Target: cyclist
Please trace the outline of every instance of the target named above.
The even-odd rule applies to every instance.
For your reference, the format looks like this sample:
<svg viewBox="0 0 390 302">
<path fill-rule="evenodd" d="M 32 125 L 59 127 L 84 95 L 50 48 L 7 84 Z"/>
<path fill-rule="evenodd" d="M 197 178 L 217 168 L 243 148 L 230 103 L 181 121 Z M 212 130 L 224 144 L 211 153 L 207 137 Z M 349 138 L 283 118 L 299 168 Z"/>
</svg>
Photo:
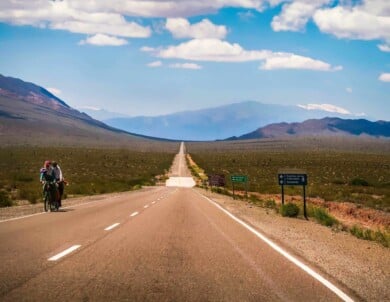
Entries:
<svg viewBox="0 0 390 302">
<path fill-rule="evenodd" d="M 44 183 L 47 182 L 49 183 L 50 191 L 51 196 L 56 196 L 57 192 L 57 187 L 55 183 L 55 178 L 54 171 L 51 165 L 51 161 L 47 160 L 44 163 L 43 169 L 42 167 L 40 170 L 40 180 L 42 184 L 46 184 Z"/>
</svg>

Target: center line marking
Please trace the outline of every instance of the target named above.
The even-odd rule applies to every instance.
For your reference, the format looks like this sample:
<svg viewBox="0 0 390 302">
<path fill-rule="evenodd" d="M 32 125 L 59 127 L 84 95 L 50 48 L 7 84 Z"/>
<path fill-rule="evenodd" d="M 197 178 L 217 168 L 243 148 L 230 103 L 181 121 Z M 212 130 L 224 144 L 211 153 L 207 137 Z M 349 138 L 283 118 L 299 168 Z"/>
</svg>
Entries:
<svg viewBox="0 0 390 302">
<path fill-rule="evenodd" d="M 65 256 L 71 253 L 81 247 L 81 245 L 75 245 L 71 247 L 56 255 L 48 259 L 48 261 L 56 261 Z"/>
<path fill-rule="evenodd" d="M 104 229 L 105 231 L 109 231 L 118 226 L 120 223 L 116 223 Z"/>
<path fill-rule="evenodd" d="M 138 212 L 135 212 L 130 215 L 132 217 L 133 217 L 139 214 Z"/>
<path fill-rule="evenodd" d="M 149 205 L 145 205 L 144 207 L 145 209 L 149 207 Z"/>
</svg>

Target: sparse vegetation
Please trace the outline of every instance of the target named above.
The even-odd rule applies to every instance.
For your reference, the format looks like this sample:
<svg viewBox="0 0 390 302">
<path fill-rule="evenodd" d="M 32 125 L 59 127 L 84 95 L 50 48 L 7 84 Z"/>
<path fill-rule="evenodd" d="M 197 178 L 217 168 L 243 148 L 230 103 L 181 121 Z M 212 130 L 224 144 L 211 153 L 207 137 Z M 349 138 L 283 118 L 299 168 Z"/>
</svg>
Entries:
<svg viewBox="0 0 390 302">
<path fill-rule="evenodd" d="M 276 202 L 272 199 L 268 199 L 264 201 L 263 202 L 263 206 L 267 208 L 274 209 L 276 209 Z"/>
<path fill-rule="evenodd" d="M 39 181 L 39 171 L 45 159 L 54 159 L 58 161 L 69 184 L 65 189 L 66 196 L 83 195 L 89 195 L 137 189 L 144 185 L 153 185 L 158 177 L 168 170 L 175 154 L 171 152 L 148 152 L 134 151 L 127 149 L 102 149 L 70 148 L 9 147 L 0 149 L 0 186 L 1 202 L 2 206 L 12 204 L 12 200 L 27 200 L 32 203 L 42 200 L 42 187 Z"/>
<path fill-rule="evenodd" d="M 351 234 L 360 239 L 375 241 L 381 244 L 386 247 L 390 247 L 390 233 L 385 231 L 386 232 L 382 232 L 378 230 L 374 231 L 369 229 L 362 228 L 358 226 L 355 225 L 349 230 Z"/>
<path fill-rule="evenodd" d="M 187 149 L 196 163 L 205 170 L 205 174 L 225 174 L 227 182 L 227 187 L 231 189 L 230 175 L 234 174 L 247 175 L 249 179 L 248 191 L 266 194 L 280 194 L 280 188 L 277 181 L 277 174 L 280 169 L 287 168 L 296 168 L 306 170 L 308 176 L 307 197 L 319 197 L 329 201 L 346 201 L 369 207 L 386 211 L 390 211 L 390 154 L 387 149 L 389 144 L 378 143 L 381 149 L 377 150 L 360 142 L 342 149 L 342 142 L 330 150 L 325 146 L 307 146 L 302 143 L 301 147 L 296 146 L 295 142 L 274 140 L 264 141 L 203 144 L 187 143 Z M 302 195 L 302 188 L 285 186 L 285 195 Z"/>
<path fill-rule="evenodd" d="M 317 222 L 325 226 L 330 227 L 334 226 L 334 225 L 338 224 L 338 223 L 337 219 L 336 219 L 328 213 L 326 209 L 319 207 L 315 207 L 313 206 L 308 208 L 308 216 L 310 216 L 314 218 Z"/>
</svg>

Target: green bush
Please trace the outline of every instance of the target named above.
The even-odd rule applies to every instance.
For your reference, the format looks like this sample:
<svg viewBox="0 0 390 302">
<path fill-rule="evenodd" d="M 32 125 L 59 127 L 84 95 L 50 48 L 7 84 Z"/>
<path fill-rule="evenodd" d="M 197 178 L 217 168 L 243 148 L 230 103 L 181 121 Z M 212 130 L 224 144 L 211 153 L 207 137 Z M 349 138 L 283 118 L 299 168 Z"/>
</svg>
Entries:
<svg viewBox="0 0 390 302">
<path fill-rule="evenodd" d="M 0 191 L 0 207 L 9 207 L 13 205 L 12 201 L 9 197 L 7 193 L 3 191 Z"/>
<path fill-rule="evenodd" d="M 350 184 L 354 186 L 369 186 L 369 184 L 366 180 L 359 178 L 355 178 L 351 180 Z"/>
<path fill-rule="evenodd" d="M 299 208 L 296 204 L 290 203 L 286 203 L 288 204 L 281 205 L 280 210 L 280 214 L 284 217 L 297 217 L 299 213 Z"/>
<path fill-rule="evenodd" d="M 309 216 L 311 216 L 315 218 L 317 222 L 323 225 L 330 227 L 334 225 L 338 224 L 338 221 L 328 213 L 325 209 L 318 207 L 314 207 L 309 210 Z"/>
</svg>

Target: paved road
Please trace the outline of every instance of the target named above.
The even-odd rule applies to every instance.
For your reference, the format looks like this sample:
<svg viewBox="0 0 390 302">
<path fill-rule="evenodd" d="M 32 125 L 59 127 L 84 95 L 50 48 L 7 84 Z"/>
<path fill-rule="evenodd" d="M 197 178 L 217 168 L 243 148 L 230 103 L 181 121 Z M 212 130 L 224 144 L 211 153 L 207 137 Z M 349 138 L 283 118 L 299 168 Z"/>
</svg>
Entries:
<svg viewBox="0 0 390 302">
<path fill-rule="evenodd" d="M 58 213 L 51 213 L 0 223 L 0 301 L 340 301 L 340 297 L 262 240 L 240 222 L 235 220 L 193 188 L 155 187 L 68 209 Z M 62 257 L 62 252 L 71 248 L 70 253 Z"/>
<path fill-rule="evenodd" d="M 175 157 L 169 174 L 169 178 L 166 182 L 166 186 L 171 187 L 185 187 L 190 188 L 195 186 L 196 184 L 194 180 L 191 176 L 191 173 L 188 168 L 186 164 L 185 151 L 185 147 L 184 143 L 181 143 L 179 153 Z"/>
</svg>

